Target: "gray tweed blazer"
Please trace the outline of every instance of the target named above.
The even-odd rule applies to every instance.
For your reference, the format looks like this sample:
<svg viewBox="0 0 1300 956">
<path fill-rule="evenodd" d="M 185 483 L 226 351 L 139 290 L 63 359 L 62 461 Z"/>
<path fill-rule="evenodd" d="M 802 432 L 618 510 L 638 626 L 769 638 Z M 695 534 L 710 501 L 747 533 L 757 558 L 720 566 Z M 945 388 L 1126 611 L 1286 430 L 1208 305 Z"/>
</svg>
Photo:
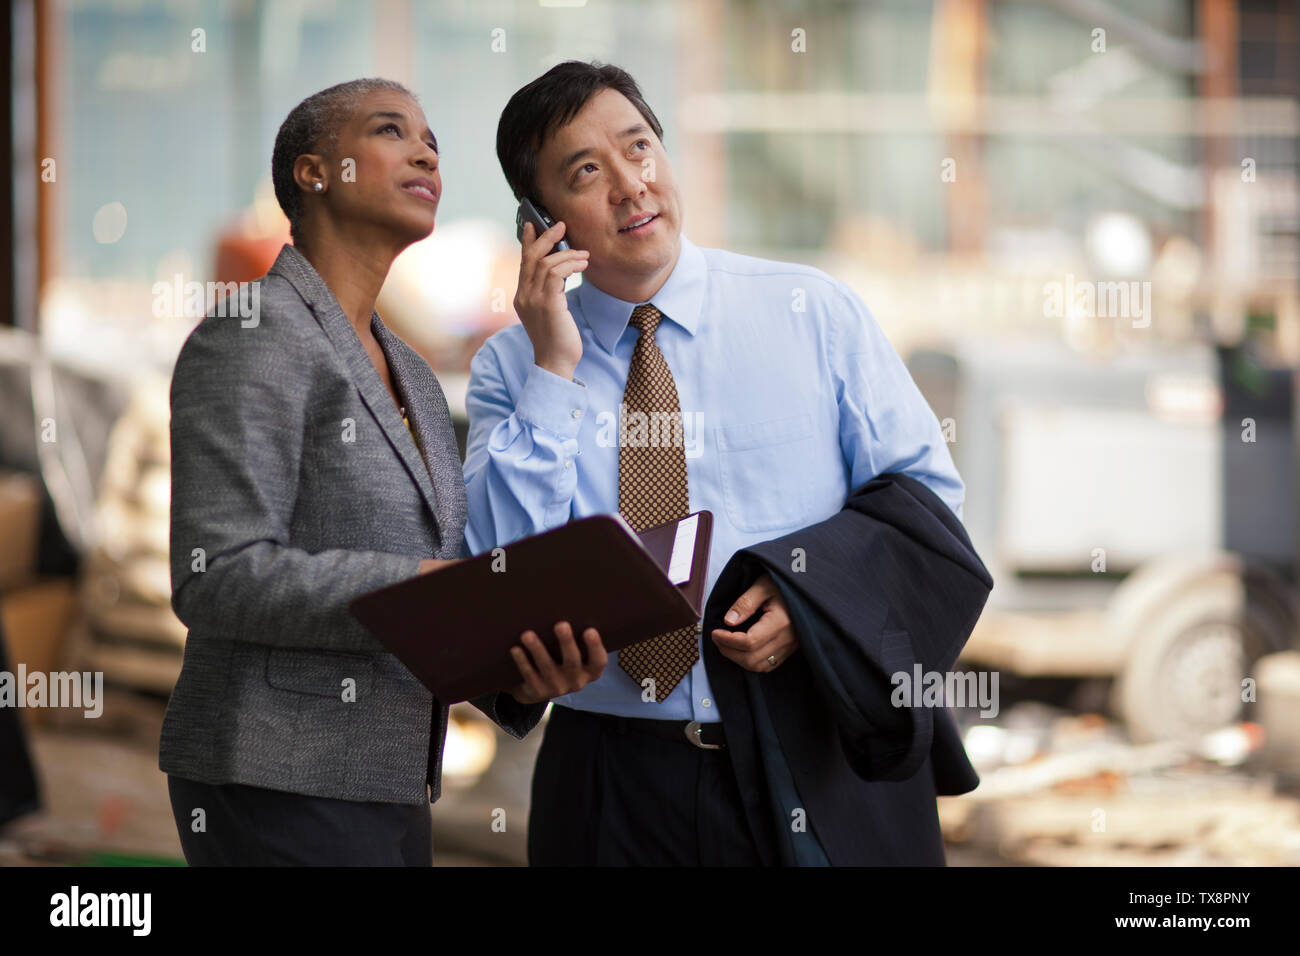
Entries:
<svg viewBox="0 0 1300 956">
<path fill-rule="evenodd" d="M 415 575 L 422 557 L 461 557 L 467 508 L 463 477 L 445 396 L 430 366 L 374 314 L 370 321 L 423 450 L 418 447 L 348 319 L 320 276 L 302 254 L 287 244 L 257 288 L 255 321 L 211 313 L 200 322 L 181 348 L 170 387 L 172 478 L 170 556 L 173 609 L 189 630 L 182 668 L 162 726 L 159 766 L 164 772 L 207 783 L 238 783 L 331 798 L 413 804 L 437 800 L 448 711 L 346 611 L 352 597 Z M 524 707 L 502 692 L 472 702 L 513 736 L 521 737 L 539 722 L 545 705 Z M 437 617 L 430 619 L 430 639 L 437 638 Z"/>
</svg>

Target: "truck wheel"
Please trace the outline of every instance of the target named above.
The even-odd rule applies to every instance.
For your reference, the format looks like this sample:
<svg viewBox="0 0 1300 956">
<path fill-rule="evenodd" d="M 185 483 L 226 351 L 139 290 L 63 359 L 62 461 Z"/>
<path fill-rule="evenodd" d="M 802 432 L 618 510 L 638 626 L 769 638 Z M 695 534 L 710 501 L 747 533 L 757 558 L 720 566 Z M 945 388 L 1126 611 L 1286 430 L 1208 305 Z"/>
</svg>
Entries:
<svg viewBox="0 0 1300 956">
<path fill-rule="evenodd" d="M 1195 737 L 1243 718 L 1242 685 L 1257 658 L 1287 645 L 1287 635 L 1268 612 L 1251 615 L 1244 607 L 1244 589 L 1240 577 L 1220 574 L 1192 581 L 1152 610 L 1134 636 L 1127 662 L 1115 685 L 1114 708 L 1125 722 L 1132 737 L 1138 742 Z"/>
</svg>

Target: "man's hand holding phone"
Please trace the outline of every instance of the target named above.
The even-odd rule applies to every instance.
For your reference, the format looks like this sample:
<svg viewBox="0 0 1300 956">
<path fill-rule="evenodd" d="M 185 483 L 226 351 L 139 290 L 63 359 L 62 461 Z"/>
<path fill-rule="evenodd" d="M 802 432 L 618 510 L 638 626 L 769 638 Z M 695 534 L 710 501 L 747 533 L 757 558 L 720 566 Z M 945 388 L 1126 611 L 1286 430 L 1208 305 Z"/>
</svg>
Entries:
<svg viewBox="0 0 1300 956">
<path fill-rule="evenodd" d="M 561 221 L 538 235 L 532 222 L 525 223 L 523 230 L 523 246 L 518 287 L 513 305 L 533 345 L 535 364 L 563 378 L 571 380 L 582 353 L 581 336 L 568 309 L 564 289 L 565 280 L 571 275 L 587 268 L 589 252 L 582 250 L 550 251 L 564 235 L 565 223 Z"/>
</svg>

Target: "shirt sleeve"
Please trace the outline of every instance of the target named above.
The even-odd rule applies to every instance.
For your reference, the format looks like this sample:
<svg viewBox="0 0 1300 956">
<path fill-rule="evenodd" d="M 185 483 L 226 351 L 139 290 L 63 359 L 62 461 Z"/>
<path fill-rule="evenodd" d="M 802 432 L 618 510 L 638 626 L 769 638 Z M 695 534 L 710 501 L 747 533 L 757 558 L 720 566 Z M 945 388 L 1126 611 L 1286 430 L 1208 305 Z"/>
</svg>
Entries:
<svg viewBox="0 0 1300 956">
<path fill-rule="evenodd" d="M 275 334 L 272 319 L 264 314 L 258 330 L 218 325 L 226 319 L 208 319 L 189 337 L 177 360 L 171 385 L 171 500 L 170 555 L 173 609 L 195 640 L 209 634 L 275 646 L 335 650 L 374 650 L 375 641 L 346 607 L 352 598 L 417 574 L 421 556 L 348 549 L 309 551 L 289 545 L 291 519 L 297 500 L 298 476 L 303 463 L 305 424 L 313 377 L 311 346 Z"/>
<path fill-rule="evenodd" d="M 851 469 L 850 488 L 855 488 L 884 473 L 902 473 L 923 483 L 961 518 L 965 486 L 953 461 L 937 419 L 901 359 L 861 299 L 847 286 L 837 281 L 839 303 L 831 325 L 831 366 L 839 412 L 841 449 Z"/>
<path fill-rule="evenodd" d="M 464 472 L 466 481 L 469 515 L 465 533 L 468 547 L 474 555 L 565 523 L 570 517 L 572 499 L 577 483 L 579 444 L 576 438 L 590 402 L 586 385 L 578 380 L 568 381 L 532 363 L 518 395 L 512 395 L 495 344 L 490 340 L 473 358 L 466 402 L 470 423 Z"/>
</svg>

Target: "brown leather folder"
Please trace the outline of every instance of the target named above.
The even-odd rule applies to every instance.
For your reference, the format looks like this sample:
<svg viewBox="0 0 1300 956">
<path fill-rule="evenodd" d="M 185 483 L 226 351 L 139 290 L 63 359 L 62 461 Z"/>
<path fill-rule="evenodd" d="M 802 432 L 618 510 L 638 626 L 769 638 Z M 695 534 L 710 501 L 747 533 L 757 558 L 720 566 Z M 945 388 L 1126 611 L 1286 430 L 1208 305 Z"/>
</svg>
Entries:
<svg viewBox="0 0 1300 956">
<path fill-rule="evenodd" d="M 668 631 L 697 623 L 701 618 L 712 528 L 712 513 L 700 510 L 689 565 L 689 578 L 675 586 L 668 577 L 679 520 L 637 533 L 618 515 L 590 516 L 460 562 L 360 596 L 349 603 L 351 613 L 441 701 L 448 704 L 517 686 L 522 681 L 509 650 L 526 630 L 536 631 L 557 661 L 560 654 L 552 626 L 559 621 L 570 621 L 580 650 L 585 628 L 596 627 L 607 651 L 614 651 Z"/>
</svg>

